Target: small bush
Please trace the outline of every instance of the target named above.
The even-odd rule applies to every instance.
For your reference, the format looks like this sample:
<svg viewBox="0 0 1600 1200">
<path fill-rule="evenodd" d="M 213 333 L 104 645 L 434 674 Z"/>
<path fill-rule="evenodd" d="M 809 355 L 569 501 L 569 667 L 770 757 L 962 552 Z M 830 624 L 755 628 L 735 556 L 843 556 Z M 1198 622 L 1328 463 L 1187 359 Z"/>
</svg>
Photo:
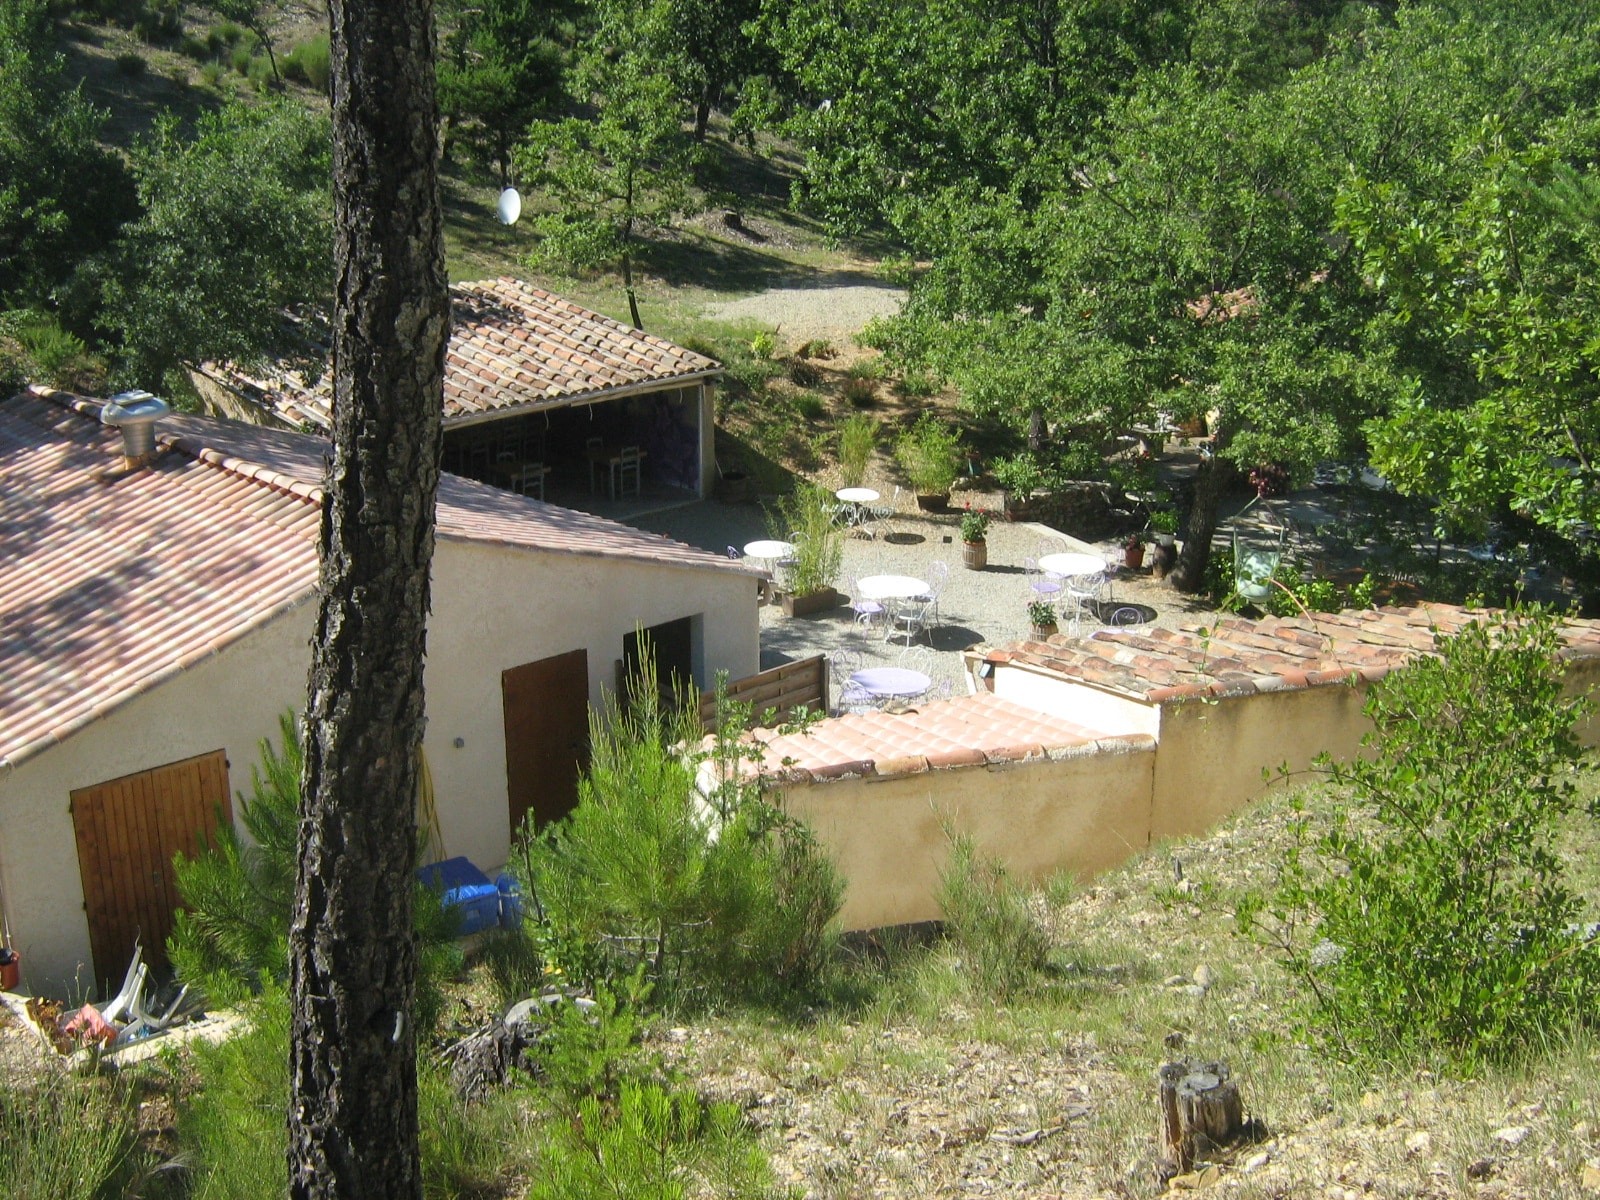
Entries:
<svg viewBox="0 0 1600 1200">
<path fill-rule="evenodd" d="M 902 396 L 910 398 L 927 398 L 936 394 L 939 387 L 938 380 L 930 373 L 923 371 L 909 372 L 897 382 L 896 389 Z"/>
<path fill-rule="evenodd" d="M 796 357 L 803 359 L 831 360 L 837 356 L 837 351 L 829 339 L 823 338 L 809 340 L 803 344 L 796 350 Z"/>
<path fill-rule="evenodd" d="M 1438 639 L 1439 658 L 1420 659 L 1374 685 L 1365 710 L 1375 726 L 1364 742 L 1370 757 L 1328 769 L 1375 821 L 1375 831 L 1353 829 L 1342 808 L 1328 833 L 1312 841 L 1301 824 L 1301 844 L 1286 863 L 1269 922 L 1259 920 L 1259 904 L 1245 906 L 1240 923 L 1265 930 L 1286 953 L 1286 965 L 1307 987 L 1310 1024 L 1340 1051 L 1381 1057 L 1434 1048 L 1469 1066 L 1509 1059 L 1573 1025 L 1592 1021 L 1600 1001 L 1600 958 L 1582 925 L 1583 905 L 1566 885 L 1554 842 L 1566 817 L 1578 811 L 1595 816 L 1594 802 L 1580 803 L 1575 778 L 1583 764 L 1571 725 L 1590 705 L 1563 697 L 1559 624 L 1551 615 L 1525 610 Z"/>
<path fill-rule="evenodd" d="M 224 69 L 219 63 L 209 62 L 200 67 L 200 78 L 203 85 L 214 88 L 218 86 L 224 74 Z"/>
<path fill-rule="evenodd" d="M 324 34 L 310 41 L 297 44 L 283 57 L 281 70 L 284 77 L 304 83 L 320 92 L 327 90 L 331 72 L 329 37 Z"/>
<path fill-rule="evenodd" d="M 884 371 L 883 360 L 878 357 L 860 359 L 846 368 L 846 378 L 851 379 L 869 380 L 875 382 L 881 381 L 884 377 Z"/>
<path fill-rule="evenodd" d="M 688 697 L 673 711 L 659 698 L 652 663 L 643 660 L 626 690 L 633 702 L 624 708 L 609 694 L 605 711 L 591 716 L 591 768 L 580 784 L 579 804 L 565 819 L 521 840 L 514 865 L 528 895 L 542 952 L 570 978 L 593 982 L 631 977 L 642 969 L 658 995 L 665 998 L 782 997 L 810 987 L 824 964 L 830 942 L 828 927 L 841 902 L 838 877 L 806 828 L 768 804 L 756 782 L 733 761 L 749 749 L 738 740 L 749 711 L 719 704 L 719 731 L 710 747 L 702 747 L 697 705 Z M 701 791 L 705 777 L 718 782 L 708 796 Z"/>
<path fill-rule="evenodd" d="M 877 381 L 867 378 L 847 377 L 842 385 L 841 394 L 846 401 L 857 408 L 867 408 L 875 404 L 878 399 Z"/>
<path fill-rule="evenodd" d="M 265 91 L 271 82 L 273 77 L 272 63 L 265 55 L 253 57 L 250 61 L 248 71 L 248 79 L 257 91 Z"/>
<path fill-rule="evenodd" d="M 0 1093 L 0 1171 L 7 1195 L 45 1200 L 89 1200 L 129 1194 L 141 1166 L 133 1100 L 127 1089 L 116 1081 L 65 1075 L 47 1070 L 26 1083 L 10 1082 Z"/>
<path fill-rule="evenodd" d="M 818 386 L 823 381 L 823 373 L 815 364 L 805 359 L 796 357 L 787 364 L 787 373 L 789 380 L 797 386 L 809 388 Z"/>
<path fill-rule="evenodd" d="M 192 35 L 186 35 L 179 41 L 178 50 L 180 54 L 197 62 L 205 62 L 213 56 L 214 52 L 207 42 Z"/>
<path fill-rule="evenodd" d="M 252 46 L 246 43 L 240 43 L 232 46 L 230 56 L 231 65 L 235 73 L 247 78 L 250 74 L 255 57 Z"/>
<path fill-rule="evenodd" d="M 896 444 L 895 454 L 908 480 L 919 495 L 941 495 L 949 492 L 959 473 L 962 452 L 958 435 L 929 413 L 924 413 L 910 429 L 902 433 Z"/>
<path fill-rule="evenodd" d="M 170 42 L 182 33 L 181 7 L 177 0 L 163 0 L 158 4 L 143 4 L 133 24 L 133 30 L 137 36 L 147 43 Z"/>
<path fill-rule="evenodd" d="M 236 23 L 230 21 L 226 21 L 212 28 L 208 35 L 208 42 L 214 41 L 218 47 L 232 48 L 240 45 L 253 46 L 255 42 L 255 35 Z"/>
<path fill-rule="evenodd" d="M 763 360 L 771 360 L 777 355 L 778 345 L 776 334 L 772 332 L 764 330 L 757 333 L 751 340 L 749 344 L 750 353 L 756 358 Z"/>
<path fill-rule="evenodd" d="M 821 419 L 827 412 L 825 399 L 815 393 L 805 392 L 796 396 L 794 400 L 795 406 L 801 416 L 813 421 Z"/>
<path fill-rule="evenodd" d="M 721 361 L 722 352 L 716 344 L 709 338 L 696 334 L 692 334 L 679 340 L 679 345 L 683 348 L 710 359 Z"/>
<path fill-rule="evenodd" d="M 143 55 L 137 52 L 126 52 L 117 55 L 114 60 L 116 68 L 120 74 L 131 78 L 144 74 L 147 64 Z"/>
<path fill-rule="evenodd" d="M 843 537 L 834 517 L 835 499 L 826 489 L 802 483 L 789 495 L 780 499 L 769 512 L 767 519 L 768 531 L 773 538 L 792 542 L 795 547 L 793 558 L 782 581 L 784 587 L 797 595 L 808 595 L 832 586 L 837 582 L 842 565 Z"/>
<path fill-rule="evenodd" d="M 1026 893 L 1012 884 L 1003 865 L 979 855 L 969 834 L 951 835 L 950 861 L 941 871 L 938 898 L 947 933 L 960 957 L 962 971 L 977 990 L 1002 998 L 1033 979 L 1046 966 L 1049 950 L 1048 937 L 1030 912 Z"/>
<path fill-rule="evenodd" d="M 854 487 L 862 485 L 872 456 L 876 449 L 878 436 L 878 421 L 864 414 L 854 414 L 840 424 L 838 434 L 838 456 L 842 475 L 846 486 Z"/>
</svg>

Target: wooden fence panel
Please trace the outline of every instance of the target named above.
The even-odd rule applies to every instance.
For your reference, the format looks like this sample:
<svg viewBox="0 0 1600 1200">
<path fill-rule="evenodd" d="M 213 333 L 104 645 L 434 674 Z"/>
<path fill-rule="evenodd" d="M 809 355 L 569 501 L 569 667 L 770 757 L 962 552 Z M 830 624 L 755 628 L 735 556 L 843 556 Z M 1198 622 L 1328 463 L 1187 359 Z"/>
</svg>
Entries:
<svg viewBox="0 0 1600 1200">
<path fill-rule="evenodd" d="M 826 712 L 828 700 L 828 663 L 825 656 L 819 655 L 785 664 L 727 684 L 727 693 L 730 699 L 751 704 L 756 719 L 761 721 L 763 712 L 775 710 L 776 719 L 783 719 L 802 705 L 814 712 Z M 716 728 L 715 692 L 702 693 L 700 704 L 701 723 L 709 732 Z"/>
</svg>

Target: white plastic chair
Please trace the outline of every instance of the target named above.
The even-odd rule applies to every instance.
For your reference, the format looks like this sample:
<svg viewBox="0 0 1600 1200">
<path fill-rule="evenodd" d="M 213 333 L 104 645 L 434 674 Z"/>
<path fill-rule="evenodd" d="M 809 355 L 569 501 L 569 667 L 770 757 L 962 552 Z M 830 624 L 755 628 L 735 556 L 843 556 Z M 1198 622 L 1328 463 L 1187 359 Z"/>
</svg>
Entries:
<svg viewBox="0 0 1600 1200">
<path fill-rule="evenodd" d="M 929 590 L 913 600 L 927 605 L 929 628 L 937 628 L 941 623 L 938 601 L 947 583 L 950 573 L 950 565 L 943 560 L 934 560 L 929 569 Z"/>
<path fill-rule="evenodd" d="M 851 677 L 862 668 L 862 657 L 859 652 L 848 648 L 837 648 L 831 654 L 829 660 L 830 673 L 838 692 L 838 700 L 831 713 L 836 716 L 874 711 L 876 707 L 874 698 Z"/>
</svg>

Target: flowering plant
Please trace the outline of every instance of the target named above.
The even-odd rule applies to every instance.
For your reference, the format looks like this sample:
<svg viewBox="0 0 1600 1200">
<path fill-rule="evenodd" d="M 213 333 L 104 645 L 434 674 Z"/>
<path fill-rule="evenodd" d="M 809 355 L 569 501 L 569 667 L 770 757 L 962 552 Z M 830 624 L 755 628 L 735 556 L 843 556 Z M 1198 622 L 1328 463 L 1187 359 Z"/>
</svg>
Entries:
<svg viewBox="0 0 1600 1200">
<path fill-rule="evenodd" d="M 960 529 L 962 540 L 970 543 L 984 540 L 991 520 L 991 515 L 983 510 L 973 510 L 968 508 L 961 517 Z"/>
<path fill-rule="evenodd" d="M 1036 600 L 1028 603 L 1028 613 L 1030 621 L 1034 626 L 1041 628 L 1056 624 L 1056 612 L 1053 604 L 1047 601 Z"/>
</svg>

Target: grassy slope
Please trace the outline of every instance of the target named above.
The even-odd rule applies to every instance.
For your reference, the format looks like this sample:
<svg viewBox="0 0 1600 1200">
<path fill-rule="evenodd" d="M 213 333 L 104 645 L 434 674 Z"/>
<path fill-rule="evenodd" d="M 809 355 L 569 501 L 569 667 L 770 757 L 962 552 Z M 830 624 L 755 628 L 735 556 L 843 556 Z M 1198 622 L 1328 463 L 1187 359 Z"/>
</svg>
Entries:
<svg viewBox="0 0 1600 1200">
<path fill-rule="evenodd" d="M 746 1104 L 780 1170 L 816 1196 L 1154 1196 L 1154 1070 L 1181 1038 L 1182 1052 L 1231 1063 L 1250 1111 L 1268 1124 L 1272 1139 L 1233 1156 L 1210 1194 L 1246 1197 L 1417 1196 L 1577 1197 L 1600 1130 L 1600 1045 L 1588 1037 L 1554 1047 L 1546 1060 L 1479 1080 L 1456 1081 L 1416 1063 L 1373 1075 L 1332 1061 L 1300 1040 L 1289 1015 L 1290 984 L 1270 953 L 1235 935 L 1232 910 L 1241 889 L 1268 885 L 1288 838 L 1289 806 L 1279 796 L 1238 816 L 1211 836 L 1155 849 L 1061 904 L 1037 896 L 1037 911 L 1053 932 L 1056 970 L 1048 981 L 1003 1001 L 972 992 L 947 952 L 905 952 L 898 968 L 860 1008 L 800 1026 L 744 1015 L 698 1025 L 666 1049 L 703 1088 Z M 1203 962 L 1216 978 L 1203 997 L 1184 990 Z M 1529 1131 L 1515 1147 L 1492 1136 L 1508 1126 Z M 1580 863 L 1592 858 L 1592 833 L 1574 844 Z M 1185 884 L 1175 883 L 1174 859 L 1182 862 Z"/>
</svg>

